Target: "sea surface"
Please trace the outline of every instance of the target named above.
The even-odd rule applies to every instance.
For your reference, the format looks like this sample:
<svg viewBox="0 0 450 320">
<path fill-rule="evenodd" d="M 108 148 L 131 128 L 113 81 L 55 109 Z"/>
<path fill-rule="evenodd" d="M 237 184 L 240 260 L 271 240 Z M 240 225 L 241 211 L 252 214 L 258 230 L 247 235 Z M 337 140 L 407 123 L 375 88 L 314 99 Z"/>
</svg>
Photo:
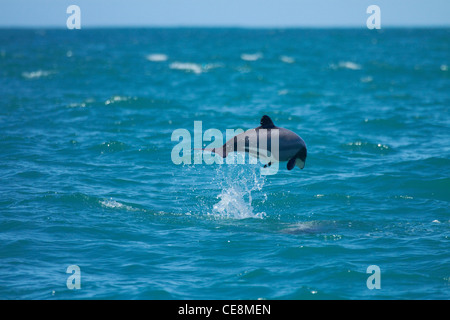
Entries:
<svg viewBox="0 0 450 320">
<path fill-rule="evenodd" d="M 0 299 L 450 299 L 450 29 L 263 29 L 215 28 L 117 29 L 0 29 Z M 309 147 L 305 168 L 288 171 L 284 162 L 274 176 L 261 174 L 262 164 L 173 164 L 171 153 L 180 140 L 172 141 L 173 130 L 184 129 L 193 137 L 209 130 L 246 129 L 257 127 L 262 115 L 269 115 L 275 124 L 298 133 Z M 194 121 L 201 121 L 202 129 L 194 131 Z"/>
</svg>

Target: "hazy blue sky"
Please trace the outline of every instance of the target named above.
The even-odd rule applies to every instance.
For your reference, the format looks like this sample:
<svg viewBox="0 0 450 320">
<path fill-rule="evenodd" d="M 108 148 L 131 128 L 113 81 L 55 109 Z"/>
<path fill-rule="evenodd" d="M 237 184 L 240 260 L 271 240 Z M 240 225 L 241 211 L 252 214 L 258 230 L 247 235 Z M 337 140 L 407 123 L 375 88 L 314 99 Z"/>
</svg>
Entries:
<svg viewBox="0 0 450 320">
<path fill-rule="evenodd" d="M 374 4 L 381 8 L 381 26 L 450 26 L 450 0 L 290 0 L 69 0 L 0 0 L 0 26 L 53 26 L 65 28 L 68 15 L 65 11 L 70 4 L 77 4 L 81 10 L 81 27 L 102 26 L 234 26 L 253 27 L 264 26 L 269 27 L 316 26 L 337 27 L 348 26 L 365 27 L 369 14 L 365 13 L 368 6 Z"/>
</svg>

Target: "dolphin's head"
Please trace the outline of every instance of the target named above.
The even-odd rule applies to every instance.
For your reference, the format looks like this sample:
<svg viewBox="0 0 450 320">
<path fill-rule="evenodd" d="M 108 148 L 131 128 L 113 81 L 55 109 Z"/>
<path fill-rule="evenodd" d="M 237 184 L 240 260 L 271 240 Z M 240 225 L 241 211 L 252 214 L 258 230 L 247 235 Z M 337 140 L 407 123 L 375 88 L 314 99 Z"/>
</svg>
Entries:
<svg viewBox="0 0 450 320">
<path fill-rule="evenodd" d="M 303 169 L 304 168 L 307 154 L 307 151 L 306 146 L 302 146 L 301 148 L 294 157 L 293 157 L 288 161 L 287 168 L 288 170 L 292 170 L 293 169 L 295 165 L 301 169 Z"/>
</svg>

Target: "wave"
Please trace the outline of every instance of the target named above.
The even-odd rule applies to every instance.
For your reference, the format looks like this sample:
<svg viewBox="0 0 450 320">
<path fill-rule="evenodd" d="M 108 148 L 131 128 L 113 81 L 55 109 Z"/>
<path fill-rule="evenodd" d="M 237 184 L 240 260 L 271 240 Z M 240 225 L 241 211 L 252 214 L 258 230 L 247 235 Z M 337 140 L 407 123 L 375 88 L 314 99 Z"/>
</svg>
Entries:
<svg viewBox="0 0 450 320">
<path fill-rule="evenodd" d="M 291 64 L 295 62 L 295 59 L 293 57 L 282 55 L 281 57 L 280 55 L 280 60 L 285 63 Z"/>
<path fill-rule="evenodd" d="M 244 53 L 240 56 L 242 60 L 247 61 L 254 61 L 258 60 L 262 58 L 262 54 L 261 53 L 257 53 L 251 54 Z"/>
<path fill-rule="evenodd" d="M 335 70 L 338 69 L 342 69 L 357 70 L 361 70 L 362 68 L 363 67 L 359 64 L 349 61 L 342 61 L 337 64 L 331 64 L 330 67 L 331 68 Z"/>
<path fill-rule="evenodd" d="M 344 145 L 342 145 L 342 147 L 350 151 L 357 152 L 380 153 L 384 154 L 384 153 L 392 151 L 391 147 L 385 144 L 379 143 L 374 143 L 363 141 L 358 141 L 360 140 L 356 141 L 350 142 Z"/>
<path fill-rule="evenodd" d="M 117 209 L 124 209 L 128 211 L 139 211 L 139 209 L 132 207 L 111 199 L 107 199 L 99 202 L 102 206 L 106 208 Z"/>
<path fill-rule="evenodd" d="M 93 146 L 90 148 L 94 151 L 100 152 L 100 154 L 109 153 L 120 152 L 126 150 L 130 148 L 130 146 L 125 143 L 118 141 L 107 141 Z"/>
<path fill-rule="evenodd" d="M 300 222 L 292 224 L 291 224 L 286 228 L 281 230 L 282 233 L 295 234 L 316 234 L 328 232 L 331 228 L 332 227 L 334 227 L 335 221 L 331 222 L 327 221 L 307 221 L 303 222 Z"/>
<path fill-rule="evenodd" d="M 170 69 L 186 71 L 187 72 L 192 72 L 196 74 L 200 74 L 204 72 L 207 72 L 213 69 L 223 67 L 224 65 L 220 63 L 209 63 L 200 65 L 195 63 L 175 62 L 169 65 Z"/>
<path fill-rule="evenodd" d="M 146 59 L 153 62 L 163 62 L 168 60 L 168 56 L 164 54 L 156 53 L 154 54 L 150 54 L 146 56 Z"/>
<path fill-rule="evenodd" d="M 369 83 L 373 81 L 373 77 L 371 76 L 368 76 L 360 78 L 360 81 L 363 83 Z"/>
<path fill-rule="evenodd" d="M 209 63 L 207 64 L 202 65 L 202 69 L 205 71 L 207 71 L 217 68 L 221 68 L 225 66 L 221 63 Z"/>
<path fill-rule="evenodd" d="M 169 67 L 170 69 L 181 70 L 189 72 L 192 72 L 196 74 L 201 74 L 203 71 L 202 66 L 199 65 L 195 63 L 191 63 L 173 62 L 175 63 L 171 63 Z"/>
<path fill-rule="evenodd" d="M 27 72 L 23 72 L 22 75 L 24 78 L 29 79 L 37 79 L 42 77 L 46 77 L 50 75 L 56 73 L 52 71 L 42 70 L 36 70 L 38 71 Z"/>
<path fill-rule="evenodd" d="M 137 100 L 137 98 L 136 97 L 118 96 L 113 96 L 105 101 L 105 105 L 114 104 L 114 103 L 123 102 L 131 100 Z"/>
<path fill-rule="evenodd" d="M 69 103 L 68 102 L 67 107 L 72 108 L 83 108 L 94 103 L 95 101 L 95 99 L 93 98 L 88 98 L 81 102 L 75 102 Z"/>
</svg>

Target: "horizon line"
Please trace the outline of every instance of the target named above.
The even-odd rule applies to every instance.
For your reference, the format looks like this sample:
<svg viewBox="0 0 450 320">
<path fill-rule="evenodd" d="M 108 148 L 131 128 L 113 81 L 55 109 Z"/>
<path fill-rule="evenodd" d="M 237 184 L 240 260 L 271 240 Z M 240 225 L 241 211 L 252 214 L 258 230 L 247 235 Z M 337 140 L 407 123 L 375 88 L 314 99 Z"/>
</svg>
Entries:
<svg viewBox="0 0 450 320">
<path fill-rule="evenodd" d="M 151 29 L 179 29 L 183 28 L 210 29 L 334 29 L 367 29 L 367 25 L 353 25 L 355 24 L 347 25 L 286 25 L 284 26 L 268 25 L 209 25 L 184 24 L 176 25 L 178 24 L 168 25 L 123 25 L 119 24 L 117 25 L 92 25 L 82 26 L 81 29 L 99 29 L 138 28 L 142 29 L 146 28 Z M 450 28 L 450 24 L 420 24 L 416 25 L 402 24 L 397 25 L 393 24 L 382 26 L 380 30 L 387 28 L 404 29 L 411 28 L 424 29 L 437 28 L 441 29 Z M 67 25 L 55 25 L 0 25 L 0 29 L 67 29 Z"/>
</svg>

